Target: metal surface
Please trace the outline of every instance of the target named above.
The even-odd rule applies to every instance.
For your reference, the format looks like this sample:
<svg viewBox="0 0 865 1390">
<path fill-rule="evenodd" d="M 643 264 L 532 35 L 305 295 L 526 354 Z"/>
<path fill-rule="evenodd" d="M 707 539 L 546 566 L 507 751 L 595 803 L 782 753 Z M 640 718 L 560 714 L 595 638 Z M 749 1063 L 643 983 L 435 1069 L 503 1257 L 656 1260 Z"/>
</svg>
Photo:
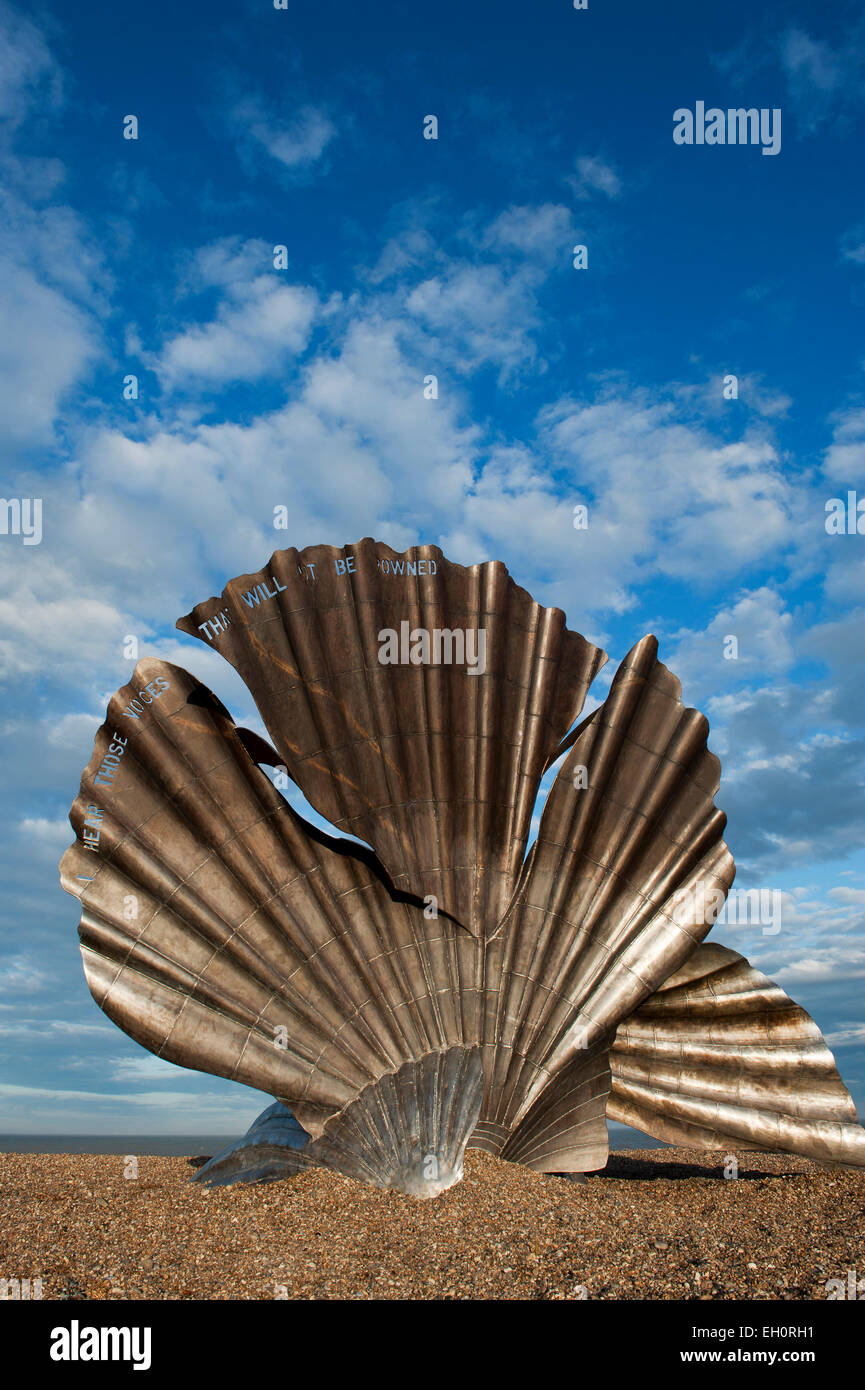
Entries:
<svg viewBox="0 0 865 1390">
<path fill-rule="evenodd" d="M 462 1178 L 465 1140 L 477 1120 L 482 1094 L 482 1071 L 477 1050 L 454 1048 L 405 1065 L 369 1088 L 327 1125 L 320 1139 L 311 1141 L 289 1109 L 278 1102 L 260 1115 L 244 1137 L 205 1164 L 193 1178 L 208 1185 L 225 1185 L 236 1181 L 265 1182 L 288 1177 L 312 1167 L 327 1167 L 380 1187 L 392 1187 L 420 1198 L 433 1198 Z"/>
<path fill-rule="evenodd" d="M 99 1007 L 141 1044 L 170 1061 L 246 1083 L 287 1103 L 313 1138 L 370 1084 L 429 1053 L 475 1042 L 478 1029 L 480 946 L 470 934 L 446 917 L 425 920 L 422 901 L 395 901 L 374 859 L 308 828 L 251 758 L 235 727 L 209 692 L 182 669 L 156 660 L 143 660 L 130 683 L 113 698 L 70 818 L 81 837 L 61 861 L 62 884 L 82 900 L 80 935 L 85 975 Z M 99 783 L 106 752 L 122 729 L 129 739 L 109 788 Z M 124 713 L 136 693 L 149 687 L 161 691 L 134 723 Z M 89 850 L 83 838 L 90 805 L 102 808 L 98 849 Z"/>
<path fill-rule="evenodd" d="M 545 767 L 582 709 L 588 687 L 607 656 L 567 627 L 562 611 L 540 607 L 497 561 L 467 568 L 448 561 L 436 546 L 421 546 L 403 556 L 367 538 L 343 550 L 327 546 L 277 552 L 263 571 L 230 581 L 221 596 L 197 605 L 177 626 L 219 651 L 239 672 L 252 693 L 283 764 L 317 811 L 336 827 L 371 844 L 397 889 L 437 897 L 438 905 L 477 936 L 496 927 L 510 898 L 525 852 L 539 782 Z M 473 675 L 469 661 L 381 664 L 381 632 L 484 633 L 484 672 Z"/>
<path fill-rule="evenodd" d="M 620 1026 L 610 1056 L 613 1080 L 607 1115 L 671 1143 L 700 1148 L 750 1147 L 799 1153 L 813 1158 L 865 1166 L 865 1131 L 857 1122 L 856 1109 L 817 1026 L 807 1013 L 741 955 L 715 943 L 704 943 L 658 992 Z"/>
<path fill-rule="evenodd" d="M 258 1116 L 245 1135 L 211 1158 L 198 1169 L 192 1180 L 210 1186 L 223 1186 L 238 1182 L 269 1182 L 293 1176 L 311 1166 L 308 1158 L 310 1138 L 287 1107 L 276 1101 Z"/>
<path fill-rule="evenodd" d="M 171 1061 L 245 1082 L 289 1106 L 310 1144 L 287 1148 L 281 1111 L 215 1161 L 202 1181 L 261 1180 L 317 1163 L 418 1195 L 433 1195 L 458 1179 L 467 1142 L 545 1172 L 602 1168 L 607 1155 L 606 1113 L 681 1141 L 747 1142 L 865 1163 L 852 1105 L 815 1026 L 773 986 L 728 989 L 730 963 L 707 977 L 703 941 L 732 882 L 734 868 L 714 801 L 721 767 L 706 746 L 707 720 L 681 704 L 679 683 L 658 660 L 655 638 L 642 638 L 618 669 L 605 703 L 569 733 L 604 654 L 565 628 L 561 612 L 539 608 L 497 562 L 463 569 L 429 546 L 400 555 L 367 539 L 352 547 L 279 552 L 262 573 L 234 581 L 178 624 L 222 651 L 247 680 L 276 746 L 236 727 L 220 702 L 188 672 L 147 659 L 112 700 L 70 817 L 78 838 L 61 863 L 62 882 L 81 902 L 81 952 L 90 989 L 105 1012 L 143 1045 Z M 484 662 L 382 663 L 381 632 L 460 631 L 484 630 Z M 314 830 L 290 808 L 259 764 L 284 765 L 322 815 L 369 842 L 369 850 Z M 541 775 L 561 757 L 534 846 L 525 853 Z M 737 1060 L 742 1028 L 761 1048 L 750 1069 Z"/>
<path fill-rule="evenodd" d="M 734 862 L 721 838 L 726 818 L 712 804 L 721 773 L 718 760 L 706 750 L 707 720 L 681 704 L 679 683 L 657 659 L 656 639 L 648 636 L 635 646 L 618 669 L 605 704 L 585 721 L 551 788 L 515 901 L 491 940 L 485 956 L 485 1102 L 480 1124 L 506 1134 L 502 1154 L 522 1154 L 518 1136 L 542 1130 L 545 1144 L 532 1146 L 531 1166 L 566 1169 L 575 1158 L 572 1116 L 580 1116 L 584 1167 L 602 1167 L 608 1150 L 603 1107 L 589 1104 L 605 1080 L 606 1054 L 618 1023 L 642 1003 L 691 952 L 708 931 L 733 879 Z M 570 1105 L 564 1100 L 570 1077 Z"/>
</svg>

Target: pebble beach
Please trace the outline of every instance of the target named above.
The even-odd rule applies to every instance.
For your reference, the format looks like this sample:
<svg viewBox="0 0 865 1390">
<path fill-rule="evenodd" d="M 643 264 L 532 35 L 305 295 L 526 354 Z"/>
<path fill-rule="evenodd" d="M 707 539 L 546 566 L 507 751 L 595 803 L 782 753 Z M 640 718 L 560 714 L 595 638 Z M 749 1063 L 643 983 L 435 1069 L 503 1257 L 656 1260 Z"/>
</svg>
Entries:
<svg viewBox="0 0 865 1390">
<path fill-rule="evenodd" d="M 579 1183 L 527 1170 L 470 1150 L 463 1181 L 432 1202 L 366 1186 L 322 1169 L 283 1182 L 209 1189 L 188 1180 L 203 1158 L 139 1157 L 135 1178 L 121 1155 L 0 1154 L 0 1276 L 42 1280 L 42 1299 L 113 1300 L 411 1299 L 826 1300 L 828 1281 L 865 1273 L 865 1172 L 825 1168 L 795 1156 L 740 1154 L 738 1178 L 723 1177 L 725 1154 L 675 1148 L 615 1152 L 604 1172 Z"/>
</svg>

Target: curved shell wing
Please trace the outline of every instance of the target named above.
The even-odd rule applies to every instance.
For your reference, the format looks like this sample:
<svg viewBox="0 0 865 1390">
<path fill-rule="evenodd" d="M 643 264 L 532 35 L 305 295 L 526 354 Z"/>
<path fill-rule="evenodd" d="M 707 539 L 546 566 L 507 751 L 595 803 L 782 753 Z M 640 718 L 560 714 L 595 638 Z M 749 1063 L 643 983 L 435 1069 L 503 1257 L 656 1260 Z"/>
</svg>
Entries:
<svg viewBox="0 0 865 1390">
<path fill-rule="evenodd" d="M 512 1129 L 500 1120 L 481 1119 L 469 1142 L 469 1147 L 478 1148 L 542 1172 L 582 1172 L 603 1169 L 607 1160 L 609 1149 L 606 1114 L 611 1082 L 608 1041 L 604 1040 L 584 1051 L 559 1070 L 524 1118 Z M 488 1099 L 484 1114 L 497 1113 L 494 1102 Z"/>
<path fill-rule="evenodd" d="M 513 893 L 527 843 L 533 809 L 542 774 L 582 709 L 589 684 L 606 658 L 603 652 L 566 628 L 561 610 L 544 608 L 517 586 L 499 561 L 464 568 L 447 560 L 436 546 L 420 546 L 402 555 L 367 538 L 342 550 L 327 545 L 275 552 L 265 570 L 229 581 L 221 596 L 197 605 L 177 626 L 213 646 L 234 665 L 251 691 L 287 770 L 316 809 L 336 827 L 371 844 L 397 888 L 428 897 L 477 936 L 495 929 Z"/>
<path fill-rule="evenodd" d="M 132 682 L 114 696 L 69 818 L 79 836 L 60 864 L 63 885 L 81 900 L 80 936 L 85 973 L 97 1003 L 137 1041 L 168 1060 L 243 1082 L 288 1103 L 312 1136 L 381 1077 L 425 1056 L 473 1043 L 479 1030 L 479 946 L 466 931 L 444 917 L 426 920 L 421 902 L 394 899 L 373 856 L 313 831 L 293 811 L 251 757 L 230 718 L 208 690 L 179 668 L 151 659 L 138 664 Z"/>
<path fill-rule="evenodd" d="M 681 703 L 679 683 L 657 659 L 657 640 L 648 636 L 633 648 L 616 673 L 606 703 L 585 720 L 552 786 L 515 901 L 487 950 L 485 962 L 485 1102 L 480 1123 L 508 1133 L 540 1127 L 566 1150 L 573 1106 L 578 1102 L 580 1079 L 589 1057 L 604 1055 L 619 1024 L 686 960 L 712 925 L 733 880 L 734 862 L 721 838 L 726 819 L 714 805 L 721 765 L 706 748 L 707 720 Z M 594 1150 L 606 1152 L 606 1132 L 596 1108 Z M 570 1110 L 561 1100 L 569 1076 L 575 1089 Z"/>
<path fill-rule="evenodd" d="M 609 1118 L 626 1123 L 667 1142 L 701 1148 L 716 1148 L 727 1145 L 794 1152 L 820 1160 L 865 1166 L 865 1130 L 858 1124 L 855 1107 L 817 1024 L 776 985 L 737 952 L 707 941 L 619 1028 L 611 1051 L 612 1087 L 607 1111 Z"/>
</svg>

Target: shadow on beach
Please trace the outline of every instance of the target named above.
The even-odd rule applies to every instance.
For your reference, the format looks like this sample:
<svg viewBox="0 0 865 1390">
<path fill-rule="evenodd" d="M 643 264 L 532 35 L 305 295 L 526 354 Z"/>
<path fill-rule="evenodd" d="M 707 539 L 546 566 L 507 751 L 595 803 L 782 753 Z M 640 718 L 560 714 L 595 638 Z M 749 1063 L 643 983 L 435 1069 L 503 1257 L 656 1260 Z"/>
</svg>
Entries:
<svg viewBox="0 0 865 1390">
<path fill-rule="evenodd" d="M 637 1158 L 612 1152 L 605 1168 L 589 1175 L 593 1178 L 634 1180 L 641 1181 L 660 1179 L 714 1178 L 722 1180 L 724 1172 L 724 1162 L 707 1163 L 671 1161 L 661 1159 Z M 781 1171 L 768 1171 L 764 1169 L 749 1169 L 742 1167 L 738 1170 L 737 1180 L 764 1180 L 802 1176 L 804 1169 L 785 1169 Z"/>
</svg>

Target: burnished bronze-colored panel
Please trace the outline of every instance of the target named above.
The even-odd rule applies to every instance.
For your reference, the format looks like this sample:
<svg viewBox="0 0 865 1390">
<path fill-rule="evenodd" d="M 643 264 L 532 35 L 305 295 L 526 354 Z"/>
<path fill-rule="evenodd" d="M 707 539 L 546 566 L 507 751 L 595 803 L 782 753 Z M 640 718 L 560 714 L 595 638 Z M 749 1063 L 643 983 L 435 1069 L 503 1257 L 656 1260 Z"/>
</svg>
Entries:
<svg viewBox="0 0 865 1390">
<path fill-rule="evenodd" d="M 535 1109 L 545 1110 L 558 1095 L 558 1077 L 580 1062 L 581 1053 L 607 1048 L 618 1023 L 652 993 L 708 932 L 732 882 L 734 863 L 721 837 L 726 818 L 713 805 L 721 766 L 706 749 L 707 720 L 681 704 L 679 683 L 657 659 L 655 638 L 645 638 L 629 653 L 614 678 L 607 701 L 585 723 L 553 783 L 514 904 L 486 950 L 484 978 L 486 1090 L 480 1124 L 514 1129 L 529 1123 Z M 565 1136 L 569 1120 L 560 1111 L 557 1128 Z"/>
<path fill-rule="evenodd" d="M 613 1080 L 607 1111 L 609 1118 L 627 1123 L 668 1142 L 715 1149 L 724 1146 L 790 1151 L 819 1159 L 865 1166 L 865 1131 L 857 1122 L 856 1110 L 818 1026 L 783 990 L 734 951 L 709 941 L 700 946 L 660 990 L 619 1026 L 610 1056 Z"/>
<path fill-rule="evenodd" d="M 606 1108 L 611 1081 L 608 1040 L 603 1038 L 593 1047 L 582 1051 L 558 1070 L 523 1119 L 509 1135 L 499 1156 L 543 1172 L 585 1172 L 604 1168 L 608 1157 L 609 1145 L 606 1123 Z"/>
<path fill-rule="evenodd" d="M 232 723 L 206 689 L 178 667 L 146 659 L 111 703 L 70 817 L 82 837 L 68 850 L 61 864 L 62 885 L 82 900 L 81 943 L 86 977 L 99 1006 L 137 1041 L 168 1060 L 244 1082 L 288 1103 L 311 1135 L 380 1076 L 428 1053 L 474 1042 L 479 1027 L 478 947 L 469 934 L 443 916 L 427 921 L 421 903 L 394 900 L 372 855 L 345 849 L 304 824 L 250 758 Z M 107 785 L 104 780 L 106 748 L 123 747 Z M 100 827 L 95 851 L 83 838 L 88 818 Z M 156 692 L 138 714 L 131 703 L 142 690 Z"/>
<path fill-rule="evenodd" d="M 326 545 L 276 552 L 264 570 L 229 581 L 220 597 L 198 604 L 177 626 L 219 650 L 247 682 L 283 762 L 312 805 L 336 827 L 372 844 L 397 889 L 436 897 L 439 905 L 477 936 L 496 927 L 513 891 L 527 842 L 541 774 L 581 711 L 589 684 L 607 657 L 566 626 L 562 611 L 539 606 L 498 561 L 466 568 L 448 561 L 436 546 L 420 546 L 401 555 L 369 538 L 342 549 Z M 395 634 L 392 652 L 379 634 Z M 380 655 L 397 657 L 383 665 Z"/>
</svg>

